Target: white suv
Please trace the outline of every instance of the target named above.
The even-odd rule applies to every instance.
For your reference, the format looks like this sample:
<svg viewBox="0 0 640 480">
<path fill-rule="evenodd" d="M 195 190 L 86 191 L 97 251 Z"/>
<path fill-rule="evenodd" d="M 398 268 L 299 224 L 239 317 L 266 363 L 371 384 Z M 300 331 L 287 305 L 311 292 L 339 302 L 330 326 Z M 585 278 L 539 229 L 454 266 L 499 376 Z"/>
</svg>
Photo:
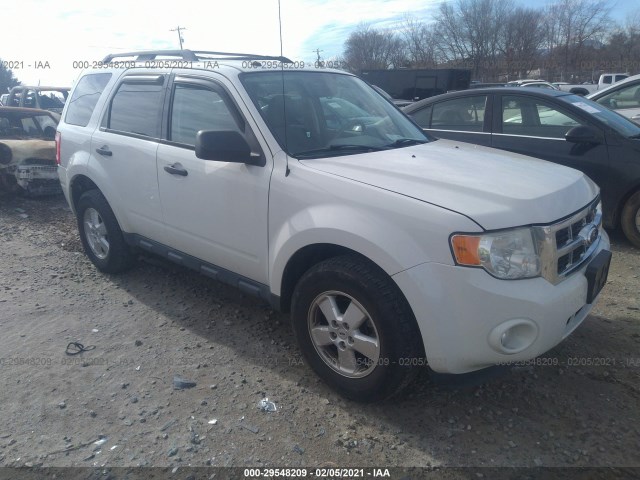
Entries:
<svg viewBox="0 0 640 480">
<path fill-rule="evenodd" d="M 116 273 L 130 267 L 137 249 L 155 253 L 262 298 L 281 311 L 290 312 L 301 351 L 313 369 L 334 388 L 353 399 L 375 402 L 396 393 L 426 364 L 439 373 L 466 373 L 500 363 L 531 359 L 549 350 L 572 332 L 588 314 L 606 280 L 610 257 L 608 237 L 601 227 L 598 187 L 580 172 L 547 162 L 465 143 L 433 139 L 365 82 L 343 71 L 304 68 L 284 58 L 185 50 L 120 54 L 131 62 L 105 58 L 100 68 L 83 72 L 71 92 L 57 131 L 59 175 L 66 198 L 76 215 L 85 253 L 101 271 Z"/>
</svg>

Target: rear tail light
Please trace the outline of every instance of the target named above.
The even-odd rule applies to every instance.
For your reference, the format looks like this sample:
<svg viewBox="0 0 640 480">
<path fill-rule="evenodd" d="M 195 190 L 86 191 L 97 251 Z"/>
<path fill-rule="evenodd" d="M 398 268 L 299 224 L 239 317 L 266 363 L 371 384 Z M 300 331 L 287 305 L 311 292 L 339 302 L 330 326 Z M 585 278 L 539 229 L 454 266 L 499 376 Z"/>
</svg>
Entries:
<svg viewBox="0 0 640 480">
<path fill-rule="evenodd" d="M 59 165 L 61 164 L 60 148 L 61 140 L 61 134 L 58 130 L 55 135 L 56 151 L 56 164 Z"/>
</svg>

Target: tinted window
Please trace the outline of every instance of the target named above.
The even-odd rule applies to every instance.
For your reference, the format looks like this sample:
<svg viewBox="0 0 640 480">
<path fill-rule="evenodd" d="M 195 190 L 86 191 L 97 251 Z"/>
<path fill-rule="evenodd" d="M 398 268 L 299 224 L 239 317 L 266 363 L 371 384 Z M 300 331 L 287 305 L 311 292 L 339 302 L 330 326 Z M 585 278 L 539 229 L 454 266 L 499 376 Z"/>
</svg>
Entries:
<svg viewBox="0 0 640 480">
<path fill-rule="evenodd" d="M 215 91 L 195 86 L 181 85 L 177 84 L 175 88 L 172 108 L 170 137 L 172 141 L 190 145 L 194 145 L 197 132 L 201 130 L 240 130 L 228 106 L 221 95 Z"/>
<path fill-rule="evenodd" d="M 485 95 L 465 97 L 436 103 L 433 107 L 431 124 L 431 128 L 437 129 L 450 130 L 476 131 L 480 133 L 483 129 L 484 114 L 487 96 Z"/>
<path fill-rule="evenodd" d="M 70 100 L 68 109 L 65 118 L 66 123 L 82 126 L 87 126 L 97 102 L 109 81 L 111 77 L 111 73 L 101 73 L 83 76 L 79 81 Z"/>
<path fill-rule="evenodd" d="M 419 125 L 423 128 L 429 128 L 430 126 L 432 106 L 430 105 L 422 109 L 411 113 L 410 115 L 418 125 Z"/>
<path fill-rule="evenodd" d="M 162 116 L 162 106 L 164 89 L 162 85 L 152 84 L 132 84 L 124 83 L 120 85 L 111 103 L 111 109 L 107 125 L 109 129 L 157 138 L 160 136 L 160 128 Z"/>
<path fill-rule="evenodd" d="M 568 113 L 561 111 L 556 107 L 542 100 L 530 97 L 510 96 L 502 96 L 502 132 L 506 134 L 552 138 L 563 138 L 567 131 L 576 126 L 581 125 L 579 121 Z"/>
</svg>

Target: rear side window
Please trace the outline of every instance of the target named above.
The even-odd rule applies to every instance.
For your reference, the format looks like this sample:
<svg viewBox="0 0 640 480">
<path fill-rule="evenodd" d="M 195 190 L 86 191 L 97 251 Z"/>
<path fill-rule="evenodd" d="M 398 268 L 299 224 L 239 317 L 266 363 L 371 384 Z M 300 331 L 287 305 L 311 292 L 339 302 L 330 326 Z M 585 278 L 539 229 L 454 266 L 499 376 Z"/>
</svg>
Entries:
<svg viewBox="0 0 640 480">
<path fill-rule="evenodd" d="M 441 102 L 434 105 L 432 114 L 431 127 L 435 129 L 482 132 L 484 119 L 485 108 L 487 97 L 485 94 L 476 96 L 464 97 Z"/>
<path fill-rule="evenodd" d="M 156 84 L 137 83 L 122 83 L 112 100 L 106 127 L 113 130 L 156 138 L 160 138 L 160 132 L 164 94 L 164 86 Z"/>
<path fill-rule="evenodd" d="M 109 81 L 112 75 L 111 73 L 100 73 L 98 74 L 90 74 L 83 77 L 79 81 L 69 102 L 69 106 L 65 118 L 65 122 L 69 124 L 81 126 L 87 126 L 89 122 L 94 109 L 101 95 Z"/>
<path fill-rule="evenodd" d="M 431 120 L 431 113 L 432 107 L 430 105 L 422 109 L 411 113 L 410 115 L 419 126 L 423 128 L 429 128 Z"/>
</svg>

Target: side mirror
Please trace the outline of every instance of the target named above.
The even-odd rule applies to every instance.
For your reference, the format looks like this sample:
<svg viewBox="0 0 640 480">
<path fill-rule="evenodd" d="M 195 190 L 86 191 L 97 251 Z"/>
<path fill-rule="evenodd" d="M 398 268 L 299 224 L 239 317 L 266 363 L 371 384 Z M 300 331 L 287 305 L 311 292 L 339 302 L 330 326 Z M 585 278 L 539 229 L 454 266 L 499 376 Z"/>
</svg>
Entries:
<svg viewBox="0 0 640 480">
<path fill-rule="evenodd" d="M 583 125 L 574 127 L 568 131 L 565 135 L 565 140 L 571 143 L 582 144 L 586 143 L 591 144 L 598 144 L 602 141 L 598 132 L 594 128 L 587 126 L 581 126 Z"/>
<path fill-rule="evenodd" d="M 196 136 L 195 149 L 196 157 L 206 160 L 220 161 L 238 163 L 242 163 L 259 166 L 264 166 L 265 162 L 261 155 L 252 155 L 251 148 L 243 136 L 238 131 L 216 131 L 200 130 Z"/>
</svg>

